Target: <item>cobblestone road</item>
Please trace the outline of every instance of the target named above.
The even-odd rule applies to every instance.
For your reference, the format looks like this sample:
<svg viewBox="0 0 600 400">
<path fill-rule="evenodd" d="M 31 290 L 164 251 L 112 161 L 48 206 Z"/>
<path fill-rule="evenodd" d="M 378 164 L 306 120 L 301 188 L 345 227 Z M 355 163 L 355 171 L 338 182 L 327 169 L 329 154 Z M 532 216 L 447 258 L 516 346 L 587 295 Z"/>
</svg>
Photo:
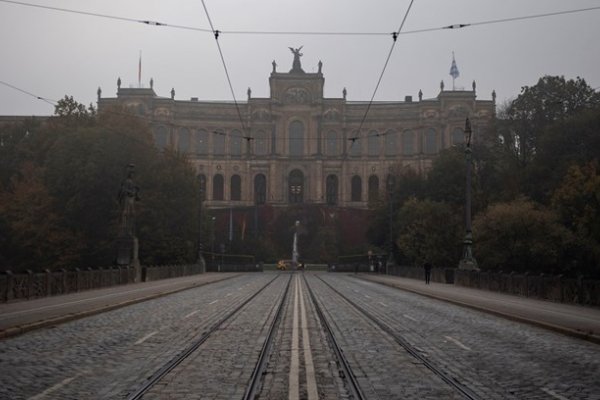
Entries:
<svg viewBox="0 0 600 400">
<path fill-rule="evenodd" d="M 0 399 L 124 399 L 145 380 L 228 313 L 279 275 L 285 276 L 269 286 L 208 340 L 172 374 L 143 397 L 149 399 L 233 399 L 242 397 L 276 306 L 289 276 L 294 277 L 279 329 L 276 334 L 259 397 L 263 399 L 323 399 L 350 398 L 328 340 L 301 275 L 307 278 L 367 398 L 374 399 L 455 399 L 464 398 L 417 359 L 406 352 L 392 337 L 363 316 L 324 283 L 321 278 L 390 327 L 424 357 L 484 399 L 600 399 L 600 346 L 591 343 L 341 274 L 256 273 L 245 275 L 79 320 L 0 341 Z"/>
<path fill-rule="evenodd" d="M 600 399 L 600 347 L 595 344 L 479 312 L 347 276 L 324 274 L 323 278 L 341 292 L 383 320 L 434 363 L 443 367 L 459 380 L 486 399 Z M 395 365 L 381 366 L 387 373 L 402 379 Z"/>
<path fill-rule="evenodd" d="M 35 331 L 0 342 L 0 399 L 107 399 L 124 398 L 127 393 L 146 379 L 168 360 L 172 358 L 225 313 L 275 277 L 267 274 L 250 274 L 186 291 L 46 329 Z"/>
</svg>

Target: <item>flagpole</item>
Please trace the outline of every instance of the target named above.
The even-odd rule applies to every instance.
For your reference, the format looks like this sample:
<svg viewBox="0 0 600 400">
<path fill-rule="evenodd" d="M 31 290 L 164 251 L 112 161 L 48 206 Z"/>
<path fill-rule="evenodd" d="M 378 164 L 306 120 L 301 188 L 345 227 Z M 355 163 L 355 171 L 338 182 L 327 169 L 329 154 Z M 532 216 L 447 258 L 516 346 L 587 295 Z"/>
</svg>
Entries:
<svg viewBox="0 0 600 400">
<path fill-rule="evenodd" d="M 142 63 L 142 52 L 140 49 L 139 55 L 138 72 L 138 88 L 141 88 L 141 81 Z"/>
</svg>

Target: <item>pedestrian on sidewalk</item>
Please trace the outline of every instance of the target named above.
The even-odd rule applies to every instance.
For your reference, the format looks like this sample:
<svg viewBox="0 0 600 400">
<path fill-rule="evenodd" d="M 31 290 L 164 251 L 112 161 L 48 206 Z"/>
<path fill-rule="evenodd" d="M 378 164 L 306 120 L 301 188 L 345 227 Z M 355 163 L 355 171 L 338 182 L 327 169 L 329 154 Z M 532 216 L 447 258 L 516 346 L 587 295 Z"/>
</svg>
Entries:
<svg viewBox="0 0 600 400">
<path fill-rule="evenodd" d="M 430 284 L 431 272 L 432 267 L 431 263 L 427 262 L 424 263 L 425 278 L 425 282 L 426 284 Z"/>
</svg>

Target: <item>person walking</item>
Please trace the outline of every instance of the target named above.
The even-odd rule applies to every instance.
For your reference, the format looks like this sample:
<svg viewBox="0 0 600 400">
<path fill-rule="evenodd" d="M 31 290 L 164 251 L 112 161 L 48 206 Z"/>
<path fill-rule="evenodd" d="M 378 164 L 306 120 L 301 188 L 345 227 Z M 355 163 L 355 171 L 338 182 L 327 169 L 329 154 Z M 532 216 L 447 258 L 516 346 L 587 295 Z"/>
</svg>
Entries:
<svg viewBox="0 0 600 400">
<path fill-rule="evenodd" d="M 424 263 L 425 278 L 425 282 L 426 284 L 430 284 L 431 272 L 432 267 L 431 263 L 427 262 Z"/>
</svg>

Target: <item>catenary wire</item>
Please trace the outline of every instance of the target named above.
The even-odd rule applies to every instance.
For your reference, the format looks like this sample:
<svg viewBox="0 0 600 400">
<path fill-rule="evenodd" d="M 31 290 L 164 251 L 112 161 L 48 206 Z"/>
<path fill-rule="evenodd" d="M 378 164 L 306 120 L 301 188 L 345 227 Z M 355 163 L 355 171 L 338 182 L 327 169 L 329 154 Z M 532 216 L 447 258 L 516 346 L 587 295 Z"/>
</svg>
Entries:
<svg viewBox="0 0 600 400">
<path fill-rule="evenodd" d="M 204 9 L 211 28 L 214 34 L 215 39 L 224 70 L 226 75 L 229 87 L 234 101 L 241 126 L 243 132 L 247 132 L 241 113 L 239 105 L 237 101 L 226 62 L 218 39 L 220 32 L 214 29 L 214 26 L 210 17 L 210 15 L 206 6 L 204 0 L 202 0 L 202 4 Z"/>
<path fill-rule="evenodd" d="M 397 33 L 401 32 L 413 4 L 414 0 L 411 0 L 408 6 L 398 30 L 394 33 L 393 37 L 393 41 L 389 51 L 385 62 L 374 90 L 370 100 L 365 111 L 358 129 L 358 136 L 360 136 L 360 132 L 369 112 L 377 92 L 386 70 L 388 64 L 394 49 L 397 42 Z M 351 138 L 351 148 L 358 137 L 353 137 L 355 138 Z"/>
<path fill-rule="evenodd" d="M 263 31 L 241 30 L 220 30 L 219 34 L 244 35 L 293 35 L 332 36 L 378 36 L 403 35 L 454 29 L 458 29 L 473 26 L 477 26 L 502 23 L 562 15 L 589 11 L 600 10 L 600 6 L 537 14 L 476 22 L 466 23 L 459 23 L 437 27 L 426 28 L 400 32 L 369 32 L 299 31 Z M 127 22 L 140 23 L 151 26 L 158 26 L 197 31 L 207 33 L 214 33 L 212 29 L 174 24 L 163 22 L 117 16 L 83 11 L 42 5 L 10 0 L 0 0 L 0 2 L 5 3 L 68 13 L 78 14 L 122 21 Z"/>
<path fill-rule="evenodd" d="M 39 96 L 20 88 L 3 81 L 0 81 L 0 84 L 2 84 L 13 89 L 21 92 L 37 99 L 45 102 L 54 106 L 56 106 L 57 102 L 57 101 L 43 97 Z"/>
</svg>

